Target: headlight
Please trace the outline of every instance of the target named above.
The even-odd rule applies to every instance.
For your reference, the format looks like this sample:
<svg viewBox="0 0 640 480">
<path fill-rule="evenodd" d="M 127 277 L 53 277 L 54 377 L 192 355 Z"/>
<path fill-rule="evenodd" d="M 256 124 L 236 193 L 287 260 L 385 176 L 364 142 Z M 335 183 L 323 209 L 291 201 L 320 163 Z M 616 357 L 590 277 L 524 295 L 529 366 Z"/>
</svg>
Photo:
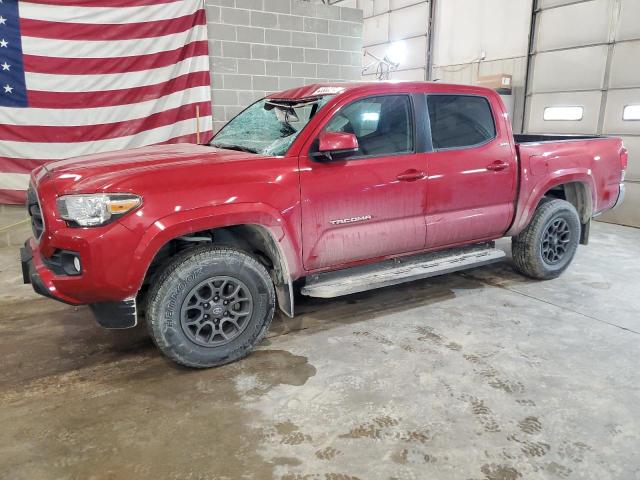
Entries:
<svg viewBox="0 0 640 480">
<path fill-rule="evenodd" d="M 107 223 L 123 215 L 141 205 L 141 197 L 131 194 L 87 194 L 85 195 L 68 195 L 57 198 L 57 207 L 61 217 L 65 220 L 84 227 L 102 225 Z"/>
</svg>

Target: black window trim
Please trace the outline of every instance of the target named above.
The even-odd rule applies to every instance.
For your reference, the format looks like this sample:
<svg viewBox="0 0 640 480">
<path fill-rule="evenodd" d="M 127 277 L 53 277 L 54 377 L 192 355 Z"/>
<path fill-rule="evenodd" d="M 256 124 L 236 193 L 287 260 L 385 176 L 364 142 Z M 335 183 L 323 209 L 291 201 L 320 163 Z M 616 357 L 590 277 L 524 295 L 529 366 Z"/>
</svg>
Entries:
<svg viewBox="0 0 640 480">
<path fill-rule="evenodd" d="M 416 109 L 414 103 L 414 98 L 412 94 L 407 92 L 392 93 L 387 93 L 370 95 L 357 98 L 339 107 L 326 121 L 318 133 L 318 135 L 323 132 L 331 120 L 343 109 L 357 102 L 373 98 L 388 97 L 407 97 L 410 111 L 410 119 L 412 126 L 412 150 L 406 152 L 387 154 L 375 154 L 343 157 L 336 161 L 344 162 L 389 157 L 397 157 L 409 155 L 415 155 L 417 152 L 417 146 Z M 312 159 L 312 154 L 317 152 L 318 144 L 318 136 L 311 143 L 308 153 L 308 157 Z"/>
<path fill-rule="evenodd" d="M 498 128 L 493 107 L 490 101 L 486 96 L 479 94 L 470 94 L 466 93 L 462 94 L 458 93 L 425 93 L 426 105 L 426 114 L 427 119 L 426 121 L 428 129 L 427 135 L 433 152 L 463 150 L 482 147 L 492 142 L 498 138 Z M 436 148 L 433 145 L 428 99 L 430 96 L 447 96 L 470 97 L 483 98 L 488 105 L 494 128 L 494 136 L 480 143 L 458 147 Z"/>
</svg>

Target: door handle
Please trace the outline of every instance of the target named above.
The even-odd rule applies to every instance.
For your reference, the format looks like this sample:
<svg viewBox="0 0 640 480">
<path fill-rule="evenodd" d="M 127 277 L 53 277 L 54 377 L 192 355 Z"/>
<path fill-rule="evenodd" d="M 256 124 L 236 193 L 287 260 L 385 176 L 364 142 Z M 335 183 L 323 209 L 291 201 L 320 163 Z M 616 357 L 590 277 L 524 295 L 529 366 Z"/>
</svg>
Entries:
<svg viewBox="0 0 640 480">
<path fill-rule="evenodd" d="M 413 169 L 411 169 L 397 175 L 397 180 L 402 181 L 409 182 L 419 180 L 426 176 L 425 172 L 420 171 Z"/>
<path fill-rule="evenodd" d="M 490 171 L 501 171 L 506 169 L 510 166 L 509 165 L 508 163 L 500 160 L 497 160 L 487 166 L 486 169 Z"/>
</svg>

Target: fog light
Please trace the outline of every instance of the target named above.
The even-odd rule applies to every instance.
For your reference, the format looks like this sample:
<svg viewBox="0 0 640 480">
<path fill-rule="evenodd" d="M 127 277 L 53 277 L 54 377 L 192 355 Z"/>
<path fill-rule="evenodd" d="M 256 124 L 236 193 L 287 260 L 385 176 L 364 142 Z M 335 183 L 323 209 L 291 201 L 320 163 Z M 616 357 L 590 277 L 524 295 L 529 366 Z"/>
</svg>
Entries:
<svg viewBox="0 0 640 480">
<path fill-rule="evenodd" d="M 73 265 L 77 272 L 80 272 L 81 270 L 81 266 L 80 262 L 79 257 L 74 257 L 73 260 Z"/>
</svg>

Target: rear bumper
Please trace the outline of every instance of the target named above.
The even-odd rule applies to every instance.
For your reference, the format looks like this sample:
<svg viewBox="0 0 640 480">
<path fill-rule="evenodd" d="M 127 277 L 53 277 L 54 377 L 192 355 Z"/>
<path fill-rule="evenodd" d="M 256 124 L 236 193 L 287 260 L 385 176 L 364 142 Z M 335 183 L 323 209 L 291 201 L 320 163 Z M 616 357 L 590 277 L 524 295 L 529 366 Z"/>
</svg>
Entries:
<svg viewBox="0 0 640 480">
<path fill-rule="evenodd" d="M 625 195 L 625 184 L 620 182 L 619 187 L 619 191 L 617 199 L 615 203 L 612 208 L 613 209 L 617 208 L 617 207 L 623 203 Z"/>
<path fill-rule="evenodd" d="M 79 300 L 66 295 L 57 289 L 54 282 L 55 275 L 43 262 L 38 251 L 33 246 L 34 239 L 29 239 L 20 250 L 20 257 L 24 284 L 31 284 L 36 293 L 55 300 L 72 305 L 83 304 Z M 92 311 L 98 323 L 103 327 L 113 329 L 130 328 L 136 326 L 137 322 L 136 299 L 132 297 L 122 301 L 98 302 L 89 304 Z"/>
</svg>

